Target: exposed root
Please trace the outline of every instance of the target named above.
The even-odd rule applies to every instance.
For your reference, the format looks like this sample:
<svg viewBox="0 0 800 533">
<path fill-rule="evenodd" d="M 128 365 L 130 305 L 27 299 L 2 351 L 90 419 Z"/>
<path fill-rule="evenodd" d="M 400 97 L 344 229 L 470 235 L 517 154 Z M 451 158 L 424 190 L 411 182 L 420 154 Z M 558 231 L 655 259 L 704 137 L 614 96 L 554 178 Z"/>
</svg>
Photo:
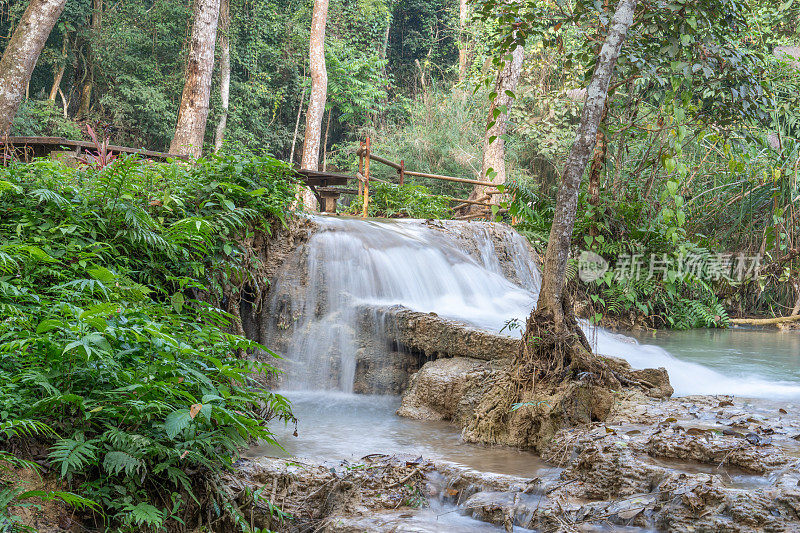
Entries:
<svg viewBox="0 0 800 533">
<path fill-rule="evenodd" d="M 564 313 L 568 319 L 558 328 L 551 313 L 536 311 L 529 317 L 519 351 L 509 366 L 501 372 L 475 411 L 474 416 L 464 428 L 463 436 L 466 441 L 505 444 L 540 449 L 561 426 L 581 424 L 604 419 L 613 404 L 612 390 L 621 388 L 620 380 L 615 377 L 615 371 L 605 359 L 592 354 L 588 343 L 572 313 Z"/>
</svg>

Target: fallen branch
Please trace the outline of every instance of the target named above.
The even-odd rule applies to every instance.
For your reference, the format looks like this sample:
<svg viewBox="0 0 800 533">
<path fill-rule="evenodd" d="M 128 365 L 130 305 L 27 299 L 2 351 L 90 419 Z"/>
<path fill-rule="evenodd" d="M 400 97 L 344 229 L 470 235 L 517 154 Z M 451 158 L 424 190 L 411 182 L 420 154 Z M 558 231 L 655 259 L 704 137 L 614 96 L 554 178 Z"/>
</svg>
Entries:
<svg viewBox="0 0 800 533">
<path fill-rule="evenodd" d="M 740 319 L 731 319 L 730 322 L 736 325 L 773 325 L 800 321 L 800 315 L 793 316 L 782 317 L 763 319 L 748 319 L 744 318 Z"/>
</svg>

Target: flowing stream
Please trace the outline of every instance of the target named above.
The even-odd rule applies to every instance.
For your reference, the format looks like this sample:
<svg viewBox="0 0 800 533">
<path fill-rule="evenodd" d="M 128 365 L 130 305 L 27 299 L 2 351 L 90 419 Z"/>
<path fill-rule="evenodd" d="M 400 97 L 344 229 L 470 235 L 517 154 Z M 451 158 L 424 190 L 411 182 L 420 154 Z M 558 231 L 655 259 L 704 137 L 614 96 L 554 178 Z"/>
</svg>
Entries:
<svg viewBox="0 0 800 533">
<path fill-rule="evenodd" d="M 352 394 L 358 345 L 355 333 L 358 306 L 402 305 L 415 311 L 432 312 L 480 329 L 520 336 L 520 331 L 507 328 L 515 320 L 522 324 L 537 301 L 540 283 L 537 259 L 525 239 L 506 226 L 477 223 L 360 220 L 341 218 L 313 217 L 319 226 L 291 264 L 274 279 L 267 311 L 273 322 L 268 329 L 275 339 L 289 337 L 280 353 L 289 362 L 283 393 L 292 401 L 298 427 L 277 428 L 276 437 L 284 449 L 267 446 L 251 449 L 250 455 L 304 456 L 334 460 L 356 460 L 370 454 L 408 453 L 434 459 L 453 461 L 478 470 L 531 478 L 557 476 L 559 472 L 528 452 L 463 444 L 458 429 L 443 422 L 407 420 L 394 415 L 400 398 Z M 635 368 L 666 367 L 676 395 L 727 394 L 765 400 L 800 401 L 800 332 L 722 331 L 664 332 L 624 336 L 584 325 L 585 332 L 598 353 L 623 357 Z M 397 531 L 498 531 L 493 527 L 460 515 L 455 508 L 433 504 L 431 508 L 408 516 Z M 753 482 L 745 476 L 743 486 Z"/>
<path fill-rule="evenodd" d="M 356 347 L 354 333 L 357 305 L 401 305 L 416 311 L 428 312 L 498 333 L 513 319 L 523 324 L 537 299 L 541 281 L 536 258 L 524 238 L 507 227 L 485 223 L 444 221 L 428 223 L 417 220 L 371 220 L 313 217 L 320 228 L 306 245 L 306 278 L 297 300 L 299 318 L 284 356 L 292 362 L 286 387 L 297 390 L 330 389 L 330 375 L 339 372 L 336 389 L 342 392 L 353 392 Z M 742 332 L 694 332 L 639 337 L 643 341 L 584 325 L 584 330 L 598 353 L 623 357 L 635 368 L 666 367 L 676 395 L 707 394 L 728 394 L 746 397 L 787 400 L 800 399 L 800 333 Z M 279 276 L 272 291 L 280 294 L 283 285 L 296 282 L 295 277 Z M 338 364 L 332 367 L 330 354 L 337 354 Z M 269 314 L 278 315 L 275 300 Z"/>
</svg>

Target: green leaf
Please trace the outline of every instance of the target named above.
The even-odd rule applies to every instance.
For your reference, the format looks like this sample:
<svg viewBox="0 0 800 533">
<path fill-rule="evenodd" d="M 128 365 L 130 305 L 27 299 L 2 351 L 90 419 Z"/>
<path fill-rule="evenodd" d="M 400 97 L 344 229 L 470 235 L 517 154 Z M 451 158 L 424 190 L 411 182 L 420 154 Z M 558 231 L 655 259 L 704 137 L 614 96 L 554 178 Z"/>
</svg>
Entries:
<svg viewBox="0 0 800 533">
<path fill-rule="evenodd" d="M 63 325 L 62 321 L 51 319 L 47 319 L 49 320 L 44 320 L 40 322 L 36 329 L 36 334 L 42 334 L 50 331 Z"/>
<path fill-rule="evenodd" d="M 185 299 L 182 293 L 178 292 L 173 294 L 171 298 L 171 302 L 172 306 L 176 313 L 181 313 L 185 302 Z"/>
<path fill-rule="evenodd" d="M 105 284 L 109 284 L 114 282 L 118 276 L 109 270 L 104 267 L 100 266 L 94 266 L 93 268 L 87 269 L 87 273 L 93 278 Z"/>
<path fill-rule="evenodd" d="M 126 452 L 122 451 L 111 451 L 106 454 L 103 463 L 103 467 L 109 474 L 114 475 L 123 472 L 127 475 L 132 475 L 138 471 L 142 464 L 140 460 Z"/>
<path fill-rule="evenodd" d="M 167 417 L 165 421 L 165 429 L 169 438 L 173 439 L 180 433 L 190 425 L 193 419 L 188 409 L 182 409 L 173 412 L 169 415 Z"/>
<path fill-rule="evenodd" d="M 153 527 L 158 527 L 162 525 L 164 518 L 163 512 L 151 505 L 146 503 L 140 503 L 135 506 L 127 505 L 126 508 L 129 514 L 129 520 L 138 526 L 145 525 Z"/>
</svg>

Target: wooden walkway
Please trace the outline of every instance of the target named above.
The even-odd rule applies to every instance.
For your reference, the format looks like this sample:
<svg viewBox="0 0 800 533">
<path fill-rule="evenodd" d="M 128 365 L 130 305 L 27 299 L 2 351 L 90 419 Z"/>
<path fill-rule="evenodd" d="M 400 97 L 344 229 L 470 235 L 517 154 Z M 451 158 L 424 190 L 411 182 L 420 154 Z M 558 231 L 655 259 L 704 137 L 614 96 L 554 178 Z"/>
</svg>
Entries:
<svg viewBox="0 0 800 533">
<path fill-rule="evenodd" d="M 79 156 L 86 150 L 96 150 L 95 142 L 72 140 L 61 137 L 8 137 L 0 139 L 0 146 L 4 152 L 16 158 L 27 162 L 36 157 L 46 157 L 52 153 L 61 151 L 74 153 L 75 156 Z M 128 154 L 137 154 L 147 158 L 161 160 L 172 159 L 189 160 L 187 155 L 167 153 L 114 145 L 109 145 L 106 149 L 110 152 Z"/>
<path fill-rule="evenodd" d="M 355 195 L 363 198 L 363 216 L 367 215 L 369 200 L 369 186 L 371 182 L 390 183 L 370 176 L 370 160 L 383 164 L 396 170 L 398 176 L 397 185 L 403 185 L 406 176 L 483 186 L 486 191 L 482 197 L 473 199 L 462 199 L 445 197 L 448 201 L 458 204 L 451 208 L 457 213 L 462 209 L 471 207 L 485 210 L 479 213 L 456 217 L 466 219 L 487 216 L 488 208 L 492 208 L 491 199 L 494 194 L 504 194 L 497 184 L 486 181 L 424 173 L 407 170 L 403 161 L 396 163 L 371 153 L 369 138 L 360 147 L 356 154 L 359 158 L 358 173 L 354 176 L 333 172 L 293 169 L 296 176 L 310 188 L 318 200 L 321 213 L 336 213 L 339 198 L 342 194 Z M 97 150 L 95 143 L 88 141 L 71 140 L 61 137 L 31 137 L 18 136 L 12 137 L 0 138 L 0 159 L 13 158 L 28 162 L 37 157 L 46 157 L 60 152 L 63 157 L 75 159 L 85 152 Z M 110 145 L 106 147 L 109 152 L 124 154 L 136 154 L 146 158 L 162 161 L 170 159 L 189 160 L 189 156 L 184 154 L 174 154 L 114 145 Z M 357 188 L 346 187 L 352 181 L 357 181 Z"/>
</svg>

